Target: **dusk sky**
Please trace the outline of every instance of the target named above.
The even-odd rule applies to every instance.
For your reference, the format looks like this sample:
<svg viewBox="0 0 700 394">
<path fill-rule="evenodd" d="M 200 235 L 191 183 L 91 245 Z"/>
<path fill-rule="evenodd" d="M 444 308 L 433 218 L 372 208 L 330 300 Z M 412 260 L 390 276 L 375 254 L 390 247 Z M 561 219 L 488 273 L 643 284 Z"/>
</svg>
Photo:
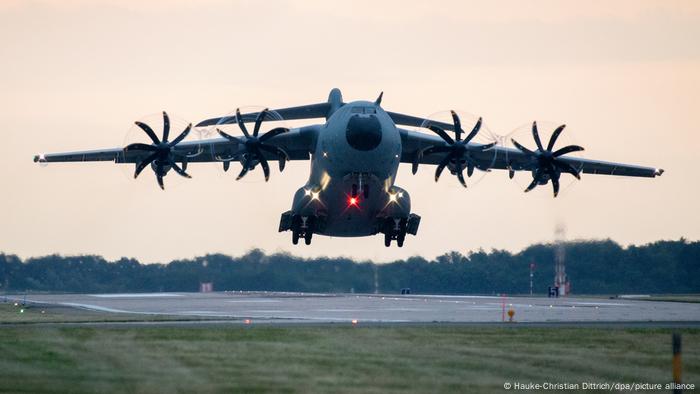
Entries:
<svg viewBox="0 0 700 394">
<path fill-rule="evenodd" d="M 700 145 L 700 3 L 692 1 L 537 1 L 533 2 L 277 1 L 5 1 L 0 2 L 0 112 L 2 143 L 0 213 L 0 251 L 27 257 L 49 254 L 100 254 L 107 258 L 134 257 L 148 263 L 220 252 L 236 256 L 256 247 L 271 253 L 284 251 L 303 256 L 338 256 L 385 261 L 419 255 L 430 258 L 446 252 L 496 248 L 517 251 L 531 243 L 552 241 L 556 224 L 564 224 L 569 239 L 610 238 L 626 246 L 664 239 L 700 239 L 698 152 Z M 163 193 L 148 169 L 135 181 L 130 177 L 134 167 L 104 163 L 34 164 L 33 154 L 123 146 L 133 121 L 164 110 L 189 122 L 229 113 L 239 106 L 283 107 L 325 101 L 332 87 L 341 88 L 345 100 L 373 99 L 384 90 L 384 109 L 421 116 L 454 109 L 482 116 L 490 131 L 503 136 L 534 120 L 568 124 L 565 133 L 586 148 L 583 157 L 663 168 L 667 173 L 656 179 L 586 175 L 572 185 L 567 174 L 563 192 L 553 200 L 550 185 L 526 194 L 527 174 L 512 182 L 504 171 L 494 171 L 465 191 L 449 173 L 434 183 L 434 167 L 424 165 L 414 177 L 408 164 L 401 165 L 396 183 L 410 192 L 414 211 L 423 217 L 418 237 L 408 236 L 404 248 L 384 248 L 382 237 L 350 238 L 315 237 L 312 246 L 291 245 L 291 233 L 277 233 L 280 214 L 290 208 L 294 192 L 307 181 L 309 162 L 291 162 L 281 175 L 274 166 L 270 182 L 265 183 L 259 168 L 237 183 L 238 164 L 225 174 L 220 164 L 190 164 L 191 181 L 168 175 Z"/>
</svg>

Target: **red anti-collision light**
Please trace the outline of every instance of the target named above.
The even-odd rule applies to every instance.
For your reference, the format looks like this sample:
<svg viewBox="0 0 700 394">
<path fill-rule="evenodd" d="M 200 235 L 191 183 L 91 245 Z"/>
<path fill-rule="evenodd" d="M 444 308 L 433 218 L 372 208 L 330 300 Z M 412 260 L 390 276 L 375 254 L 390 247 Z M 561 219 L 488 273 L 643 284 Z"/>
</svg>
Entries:
<svg viewBox="0 0 700 394">
<path fill-rule="evenodd" d="M 349 205 L 353 206 L 357 206 L 358 202 L 358 198 L 354 197 L 350 197 L 348 200 Z"/>
</svg>

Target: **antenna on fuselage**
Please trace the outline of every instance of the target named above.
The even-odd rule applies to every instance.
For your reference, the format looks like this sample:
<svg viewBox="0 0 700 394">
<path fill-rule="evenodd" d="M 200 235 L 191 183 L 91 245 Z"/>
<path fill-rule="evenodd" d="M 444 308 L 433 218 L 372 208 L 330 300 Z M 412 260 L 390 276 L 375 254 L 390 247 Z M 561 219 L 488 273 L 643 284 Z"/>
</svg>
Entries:
<svg viewBox="0 0 700 394">
<path fill-rule="evenodd" d="M 375 100 L 374 104 L 378 106 L 381 106 L 381 102 L 383 97 L 383 90 L 379 95 L 377 99 Z"/>
</svg>

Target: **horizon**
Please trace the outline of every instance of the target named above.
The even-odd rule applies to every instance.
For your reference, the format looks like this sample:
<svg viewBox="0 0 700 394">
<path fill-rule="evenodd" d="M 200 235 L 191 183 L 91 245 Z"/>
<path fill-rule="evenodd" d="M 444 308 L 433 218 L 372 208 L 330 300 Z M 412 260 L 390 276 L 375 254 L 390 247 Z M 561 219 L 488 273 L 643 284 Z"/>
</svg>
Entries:
<svg viewBox="0 0 700 394">
<path fill-rule="evenodd" d="M 15 254 L 7 253 L 0 250 L 0 255 L 17 257 L 23 262 L 30 260 L 54 256 L 65 258 L 88 257 L 96 257 L 104 259 L 107 263 L 113 263 L 123 259 L 134 260 L 143 265 L 156 264 L 166 265 L 174 262 L 193 261 L 208 256 L 219 255 L 235 259 L 243 257 L 257 251 L 267 256 L 285 255 L 304 260 L 325 259 L 348 259 L 355 263 L 390 264 L 415 258 L 419 258 L 431 262 L 442 256 L 458 253 L 465 257 L 475 253 L 483 253 L 490 254 L 496 252 L 507 252 L 514 256 L 518 255 L 535 246 L 549 246 L 560 242 L 554 239 L 547 242 L 536 242 L 515 250 L 496 248 L 470 250 L 464 251 L 448 250 L 431 258 L 420 255 L 415 255 L 384 261 L 377 261 L 370 259 L 362 259 L 340 254 L 331 256 L 327 255 L 303 256 L 288 250 L 269 252 L 261 248 L 253 247 L 237 255 L 217 252 L 203 254 L 188 258 L 174 258 L 169 261 L 154 261 L 144 262 L 135 257 L 123 256 L 116 258 L 110 258 L 97 254 L 70 254 L 52 253 L 26 257 L 22 257 Z M 626 250 L 632 247 L 642 247 L 663 242 L 672 242 L 695 243 L 700 242 L 700 238 L 694 240 L 684 237 L 677 239 L 662 239 L 641 243 L 622 244 L 610 238 L 592 239 L 568 239 L 560 241 L 563 245 L 584 243 L 589 242 L 596 243 L 610 241 Z"/>
</svg>

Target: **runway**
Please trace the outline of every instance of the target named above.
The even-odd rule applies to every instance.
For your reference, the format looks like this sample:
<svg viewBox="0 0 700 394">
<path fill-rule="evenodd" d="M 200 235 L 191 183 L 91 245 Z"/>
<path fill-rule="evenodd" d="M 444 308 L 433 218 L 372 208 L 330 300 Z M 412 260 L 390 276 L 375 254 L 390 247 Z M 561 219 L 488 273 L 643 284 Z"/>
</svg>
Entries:
<svg viewBox="0 0 700 394">
<path fill-rule="evenodd" d="M 281 293 L 253 292 L 217 292 L 213 293 L 146 293 L 124 294 L 35 294 L 7 297 L 20 301 L 26 298 L 26 302 L 80 308 L 111 313 L 120 313 L 230 319 L 250 319 L 255 322 L 290 323 L 325 323 L 358 321 L 368 323 L 497 323 L 503 320 L 505 311 L 513 309 L 515 322 L 532 323 L 572 323 L 677 322 L 700 322 L 700 303 L 667 302 L 621 299 L 585 298 L 502 297 L 494 296 L 389 295 Z"/>
</svg>

